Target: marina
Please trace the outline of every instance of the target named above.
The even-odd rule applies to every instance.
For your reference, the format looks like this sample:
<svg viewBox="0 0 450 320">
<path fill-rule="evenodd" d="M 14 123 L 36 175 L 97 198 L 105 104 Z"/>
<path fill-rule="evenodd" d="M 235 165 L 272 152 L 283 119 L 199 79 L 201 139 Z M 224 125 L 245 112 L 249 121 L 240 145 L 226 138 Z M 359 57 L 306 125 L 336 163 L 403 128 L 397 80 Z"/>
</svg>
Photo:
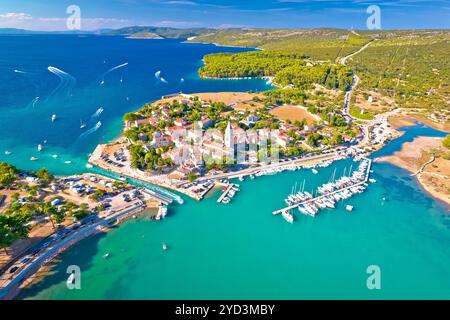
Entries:
<svg viewBox="0 0 450 320">
<path fill-rule="evenodd" d="M 356 194 L 362 193 L 367 186 L 367 182 L 369 179 L 372 160 L 363 157 L 357 170 L 351 172 L 350 176 L 344 176 L 337 180 L 325 184 L 317 188 L 316 196 L 304 190 L 305 181 L 303 184 L 302 191 L 296 192 L 294 189 L 291 193 L 284 201 L 289 205 L 282 209 L 274 211 L 273 215 L 281 214 L 285 220 L 291 223 L 293 222 L 294 218 L 291 210 L 296 209 L 303 214 L 311 216 L 315 216 L 319 210 L 327 208 L 335 208 L 335 203 L 338 201 L 347 199 Z M 353 206 L 347 205 L 345 210 L 350 211 L 353 211 Z M 335 173 L 334 171 L 332 180 L 334 180 Z"/>
</svg>

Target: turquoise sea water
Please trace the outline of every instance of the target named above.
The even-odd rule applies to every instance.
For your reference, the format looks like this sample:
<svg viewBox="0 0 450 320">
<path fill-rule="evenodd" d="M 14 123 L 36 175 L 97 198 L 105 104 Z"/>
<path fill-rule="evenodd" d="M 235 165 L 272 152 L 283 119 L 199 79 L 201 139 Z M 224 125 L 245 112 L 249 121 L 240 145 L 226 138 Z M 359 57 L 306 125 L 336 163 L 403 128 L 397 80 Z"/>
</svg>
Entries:
<svg viewBox="0 0 450 320">
<path fill-rule="evenodd" d="M 427 195 L 407 172 L 388 164 L 375 163 L 373 167 L 376 183 L 370 185 L 367 191 L 343 202 L 334 210 L 323 210 L 315 219 L 295 213 L 296 222 L 292 225 L 284 221 L 281 216 L 272 216 L 271 212 L 283 206 L 283 200 L 295 183 L 306 179 L 306 189 L 312 189 L 329 180 L 334 170 L 340 175 L 354 163 L 350 160 L 342 160 L 314 175 L 310 170 L 283 173 L 240 182 L 241 190 L 229 205 L 216 204 L 217 194 L 201 202 L 185 198 L 185 204 L 170 206 L 168 218 L 158 223 L 144 218 L 127 222 L 107 234 L 86 239 L 61 256 L 51 275 L 21 294 L 20 299 L 300 299 L 326 298 L 335 299 L 450 298 L 450 222 L 446 216 L 447 208 Z M 201 81 L 193 75 L 202 55 L 207 52 L 225 50 L 214 46 L 186 45 L 173 41 L 130 42 L 131 47 L 117 49 L 114 45 L 128 43 L 125 39 L 99 38 L 115 49 L 94 51 L 100 66 L 107 57 L 122 52 L 123 56 L 111 63 L 111 67 L 133 59 L 140 67 L 135 70 L 149 83 L 141 86 L 141 81 L 135 81 L 128 90 L 136 92 L 138 102 L 128 105 L 117 98 L 122 94 L 119 85 L 106 93 L 94 81 L 88 80 L 85 89 L 91 94 L 80 98 L 80 112 L 86 108 L 85 119 L 101 104 L 106 108 L 102 116 L 106 124 L 83 143 L 75 144 L 69 138 L 79 136 L 79 114 L 70 117 L 74 104 L 64 117 L 63 107 L 57 113 L 61 115 L 59 134 L 49 132 L 56 129 L 48 122 L 57 105 L 43 105 L 45 117 L 41 119 L 20 103 L 2 106 L 2 112 L 17 124 L 22 118 L 29 124 L 38 121 L 33 131 L 42 134 L 39 125 L 44 125 L 48 134 L 43 134 L 60 152 L 80 160 L 68 168 L 61 164 L 50 167 L 61 173 L 75 169 L 83 171 L 86 155 L 98 142 L 112 137 L 120 131 L 120 117 L 123 112 L 135 108 L 141 103 L 174 90 L 153 84 L 152 70 L 167 70 L 150 58 L 143 55 L 136 56 L 136 52 L 166 52 L 158 57 L 168 65 L 176 64 L 172 72 L 167 71 L 169 83 L 183 74 L 188 85 L 188 73 L 193 84 L 192 91 L 208 91 L 262 89 L 266 85 L 260 81 Z M 14 132 L 14 125 L 2 117 L 1 136 L 7 134 L 0 144 L 23 156 L 15 162 L 24 169 L 39 165 L 28 160 L 37 140 L 27 143 L 34 135 L 32 130 Z M 445 134 L 417 125 L 407 129 L 405 135 L 384 148 L 373 156 L 389 154 L 399 149 L 402 143 L 418 135 L 441 136 Z M 68 265 L 80 265 L 82 290 L 67 290 L 66 285 Z M 366 270 L 369 265 L 378 265 L 381 269 L 381 290 L 368 290 L 366 286 L 367 275 Z M 69 62 L 61 68 L 79 78 L 88 78 L 88 71 L 79 66 L 70 68 Z M 0 66 L 9 63 L 9 68 L 20 69 L 10 63 L 11 58 L 2 60 Z M 342 208 L 351 203 L 355 208 L 351 214 Z M 152 65 L 147 78 L 145 62 Z M 169 248 L 165 253 L 160 246 L 166 242 Z M 154 46 L 150 51 L 134 46 Z M 102 97 L 109 102 L 90 101 Z M 111 256 L 107 259 L 101 258 L 107 251 Z M 59 54 L 55 48 L 47 53 Z M 46 61 L 43 66 L 51 65 L 60 66 Z M 101 74 L 99 66 L 93 74 Z M 89 37 L 78 41 L 92 41 Z M 67 43 L 63 48 L 71 52 Z M 107 110 L 115 110 L 108 117 Z"/>
</svg>

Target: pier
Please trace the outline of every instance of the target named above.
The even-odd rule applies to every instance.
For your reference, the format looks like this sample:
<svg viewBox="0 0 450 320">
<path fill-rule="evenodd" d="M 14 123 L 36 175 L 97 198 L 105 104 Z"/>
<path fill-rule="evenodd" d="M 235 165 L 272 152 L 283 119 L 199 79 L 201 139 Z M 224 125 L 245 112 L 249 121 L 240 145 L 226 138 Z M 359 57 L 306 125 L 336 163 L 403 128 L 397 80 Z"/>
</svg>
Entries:
<svg viewBox="0 0 450 320">
<path fill-rule="evenodd" d="M 369 179 L 372 161 L 373 160 L 371 160 L 367 158 L 362 158 L 368 161 L 368 165 L 366 171 L 364 179 L 357 183 L 351 184 L 353 185 L 343 187 L 339 189 L 335 190 L 331 192 L 325 193 L 319 196 L 303 201 L 273 212 L 273 215 L 277 215 L 282 213 L 296 208 L 300 206 L 301 205 L 303 205 L 315 202 L 316 200 L 320 200 L 326 197 L 331 196 L 337 193 L 365 184 Z"/>
</svg>

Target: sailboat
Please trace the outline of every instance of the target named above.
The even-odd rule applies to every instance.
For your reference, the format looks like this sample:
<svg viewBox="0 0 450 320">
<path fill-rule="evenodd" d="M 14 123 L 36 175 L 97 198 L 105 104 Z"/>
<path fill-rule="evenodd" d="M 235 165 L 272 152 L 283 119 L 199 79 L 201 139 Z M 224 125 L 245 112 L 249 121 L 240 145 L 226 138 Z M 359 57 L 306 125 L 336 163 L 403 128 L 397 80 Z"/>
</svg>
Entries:
<svg viewBox="0 0 450 320">
<path fill-rule="evenodd" d="M 80 129 L 82 129 L 86 127 L 87 125 L 87 124 L 82 122 L 82 120 L 80 120 Z"/>
<path fill-rule="evenodd" d="M 43 149 L 41 144 L 38 144 L 38 148 L 37 146 L 38 151 L 42 151 L 42 149 Z"/>
<path fill-rule="evenodd" d="M 56 119 L 56 114 L 53 114 L 51 118 L 51 119 L 53 123 Z"/>
</svg>

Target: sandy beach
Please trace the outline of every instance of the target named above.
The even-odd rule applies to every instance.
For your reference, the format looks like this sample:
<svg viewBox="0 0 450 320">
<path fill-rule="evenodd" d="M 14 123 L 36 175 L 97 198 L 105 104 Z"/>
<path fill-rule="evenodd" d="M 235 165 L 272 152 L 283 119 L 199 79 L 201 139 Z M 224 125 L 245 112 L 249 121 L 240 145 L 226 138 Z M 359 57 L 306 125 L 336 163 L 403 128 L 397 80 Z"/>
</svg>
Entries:
<svg viewBox="0 0 450 320">
<path fill-rule="evenodd" d="M 404 143 L 401 150 L 393 155 L 379 158 L 379 161 L 385 161 L 400 167 L 409 171 L 412 175 L 416 176 L 422 187 L 434 197 L 450 205 L 450 160 L 443 159 L 442 155 L 445 151 L 442 145 L 442 138 L 426 137 L 418 137 L 411 142 Z"/>
</svg>

